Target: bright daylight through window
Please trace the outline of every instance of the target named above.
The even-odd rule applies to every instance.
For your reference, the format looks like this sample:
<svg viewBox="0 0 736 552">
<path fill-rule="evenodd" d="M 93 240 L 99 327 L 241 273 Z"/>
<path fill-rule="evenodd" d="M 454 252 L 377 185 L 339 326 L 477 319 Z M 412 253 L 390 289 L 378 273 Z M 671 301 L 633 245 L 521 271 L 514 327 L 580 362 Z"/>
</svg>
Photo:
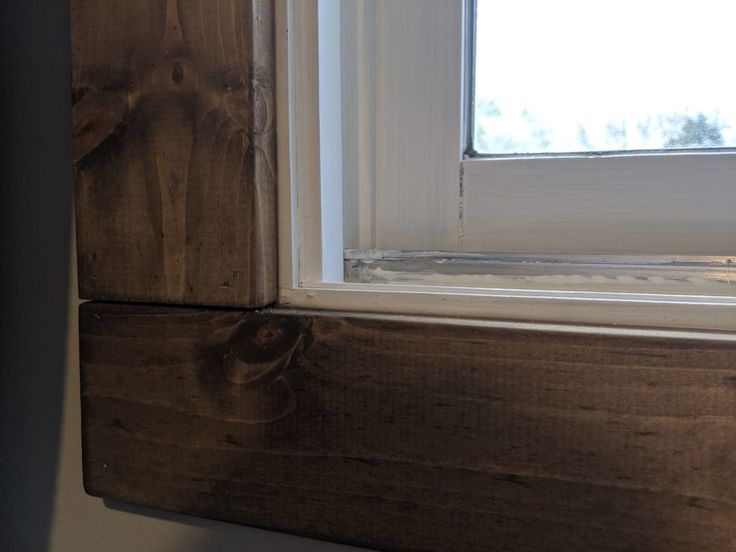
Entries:
<svg viewBox="0 0 736 552">
<path fill-rule="evenodd" d="M 477 0 L 477 21 L 474 150 L 481 154 L 508 154 L 736 147 L 736 74 L 730 64 L 736 8 L 731 0 L 623 0 L 605 4 L 583 0 L 531 0 L 522 2 L 489 0 Z"/>
</svg>

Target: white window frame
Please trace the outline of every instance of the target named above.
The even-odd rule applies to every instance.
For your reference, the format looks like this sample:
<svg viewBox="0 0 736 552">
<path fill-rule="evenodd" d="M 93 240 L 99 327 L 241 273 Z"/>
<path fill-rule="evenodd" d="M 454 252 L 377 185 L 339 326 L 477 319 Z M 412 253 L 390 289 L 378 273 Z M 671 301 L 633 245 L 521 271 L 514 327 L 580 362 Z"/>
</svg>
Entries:
<svg viewBox="0 0 736 552">
<path fill-rule="evenodd" d="M 309 309 L 324 309 L 472 318 L 501 321 L 496 324 L 573 324 L 576 331 L 583 331 L 580 325 L 606 325 L 606 330 L 589 326 L 586 331 L 612 331 L 611 326 L 644 327 L 637 332 L 735 339 L 736 321 L 736 297 L 691 293 L 655 293 L 503 288 L 479 288 L 454 286 L 363 284 L 343 282 L 342 185 L 342 156 L 320 146 L 320 141 L 329 140 L 341 125 L 339 109 L 334 117 L 320 116 L 320 104 L 326 106 L 340 95 L 340 81 L 319 72 L 319 45 L 329 46 L 329 55 L 340 56 L 338 31 L 327 25 L 317 26 L 317 12 L 323 9 L 322 18 L 330 17 L 330 7 L 339 0 L 301 0 L 277 0 L 277 70 L 279 174 L 279 223 L 280 301 L 281 305 Z"/>
</svg>

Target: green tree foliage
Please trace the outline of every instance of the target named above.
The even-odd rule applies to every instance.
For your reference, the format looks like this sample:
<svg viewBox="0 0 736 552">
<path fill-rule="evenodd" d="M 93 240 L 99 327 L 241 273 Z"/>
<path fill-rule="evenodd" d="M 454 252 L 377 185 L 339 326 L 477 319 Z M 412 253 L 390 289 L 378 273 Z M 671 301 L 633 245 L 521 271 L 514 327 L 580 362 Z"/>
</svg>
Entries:
<svg viewBox="0 0 736 552">
<path fill-rule="evenodd" d="M 606 134 L 609 140 L 619 148 L 622 149 L 626 149 L 628 145 L 628 141 L 627 128 L 624 122 L 617 123 L 609 122 L 606 126 Z"/>
<path fill-rule="evenodd" d="M 694 117 L 686 116 L 679 118 L 680 127 L 677 135 L 669 137 L 665 144 L 665 148 L 711 147 L 716 147 L 723 146 L 724 142 L 721 125 L 716 120 L 710 121 L 706 115 L 701 113 Z"/>
<path fill-rule="evenodd" d="M 570 125 L 548 126 L 541 117 L 527 109 L 509 112 L 492 100 L 483 100 L 476 105 L 475 147 L 482 153 L 534 153 L 574 151 L 593 151 L 679 149 L 721 147 L 733 141 L 728 134 L 730 127 L 723 124 L 718 114 L 707 115 L 701 112 L 695 115 L 688 115 L 683 112 L 652 114 L 638 120 L 633 118 L 586 125 L 578 121 L 570 121 Z"/>
</svg>

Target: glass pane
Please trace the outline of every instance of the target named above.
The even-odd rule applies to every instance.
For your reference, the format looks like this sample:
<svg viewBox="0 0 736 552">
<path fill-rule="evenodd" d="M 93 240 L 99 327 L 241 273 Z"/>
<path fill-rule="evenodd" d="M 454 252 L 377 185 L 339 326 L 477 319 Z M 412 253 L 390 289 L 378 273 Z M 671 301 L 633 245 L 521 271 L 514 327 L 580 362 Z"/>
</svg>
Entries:
<svg viewBox="0 0 736 552">
<path fill-rule="evenodd" d="M 476 88 L 475 93 L 475 150 L 488 154 L 536 153 L 736 147 L 736 71 L 732 65 L 736 3 L 732 0 L 619 0 L 610 3 L 585 0 L 477 0 Z"/>
</svg>

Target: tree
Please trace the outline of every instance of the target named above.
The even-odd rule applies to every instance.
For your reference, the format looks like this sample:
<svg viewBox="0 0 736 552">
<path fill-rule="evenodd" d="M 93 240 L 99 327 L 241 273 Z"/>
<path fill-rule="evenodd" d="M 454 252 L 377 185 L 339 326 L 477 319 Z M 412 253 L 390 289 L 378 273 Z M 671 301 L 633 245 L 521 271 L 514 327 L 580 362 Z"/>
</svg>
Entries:
<svg viewBox="0 0 736 552">
<path fill-rule="evenodd" d="M 723 146 L 724 142 L 722 134 L 722 126 L 716 121 L 709 121 L 708 117 L 701 113 L 694 117 L 685 116 L 680 119 L 680 126 L 678 134 L 669 138 L 665 144 L 666 148 L 709 147 L 716 147 Z"/>
<path fill-rule="evenodd" d="M 606 134 L 609 140 L 616 145 L 619 149 L 626 149 L 628 146 L 627 128 L 625 122 L 618 123 L 610 122 L 606 125 Z"/>
</svg>

